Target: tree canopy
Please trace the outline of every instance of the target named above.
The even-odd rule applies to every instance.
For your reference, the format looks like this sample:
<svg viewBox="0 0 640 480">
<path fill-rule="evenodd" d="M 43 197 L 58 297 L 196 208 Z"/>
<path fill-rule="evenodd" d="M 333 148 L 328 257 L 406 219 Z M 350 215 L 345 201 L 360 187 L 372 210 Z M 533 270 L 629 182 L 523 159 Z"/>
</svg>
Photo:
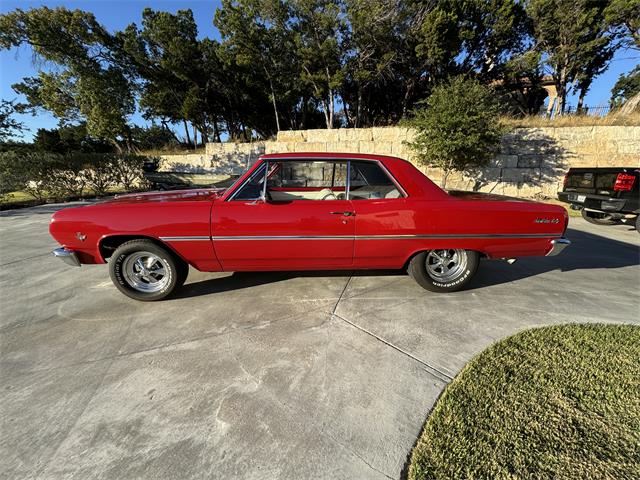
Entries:
<svg viewBox="0 0 640 480">
<path fill-rule="evenodd" d="M 44 109 L 54 114 L 62 125 L 83 124 L 89 137 L 110 142 L 118 149 L 136 148 L 131 115 L 137 110 L 169 139 L 179 128 L 186 144 L 196 144 L 219 139 L 225 134 L 231 139 L 267 138 L 282 129 L 382 126 L 395 124 L 428 97 L 438 84 L 457 75 L 492 87 L 507 111 L 523 113 L 537 113 L 545 96 L 539 84 L 545 74 L 551 75 L 559 93 L 559 113 L 565 110 L 567 94 L 577 91 L 580 105 L 596 76 L 606 70 L 617 48 L 639 47 L 640 12 L 637 0 L 463 0 L 225 0 L 211 16 L 221 40 L 200 37 L 192 12 L 186 9 L 171 13 L 144 7 L 140 20 L 119 31 L 108 31 L 91 12 L 62 7 L 19 9 L 0 15 L 0 50 L 29 45 L 46 68 L 12 87 L 26 98 L 25 109 Z"/>
</svg>

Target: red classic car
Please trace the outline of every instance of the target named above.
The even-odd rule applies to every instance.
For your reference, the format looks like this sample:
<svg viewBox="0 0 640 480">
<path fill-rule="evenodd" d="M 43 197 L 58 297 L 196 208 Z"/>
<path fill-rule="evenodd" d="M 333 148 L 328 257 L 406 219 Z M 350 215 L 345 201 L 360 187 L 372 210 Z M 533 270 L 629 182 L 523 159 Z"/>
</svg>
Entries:
<svg viewBox="0 0 640 480">
<path fill-rule="evenodd" d="M 52 218 L 49 232 L 62 246 L 53 253 L 71 265 L 108 263 L 111 277 L 116 287 L 129 297 L 140 300 L 156 300 L 166 297 L 185 282 L 189 266 L 204 271 L 406 269 L 424 289 L 441 292 L 455 291 L 465 286 L 476 272 L 481 257 L 514 261 L 515 257 L 556 255 L 571 243 L 563 237 L 569 220 L 562 207 L 494 195 L 468 192 L 445 192 L 404 159 L 375 155 L 330 153 L 265 154 L 228 189 L 205 189 L 123 195 L 100 203 L 57 211 Z"/>
</svg>

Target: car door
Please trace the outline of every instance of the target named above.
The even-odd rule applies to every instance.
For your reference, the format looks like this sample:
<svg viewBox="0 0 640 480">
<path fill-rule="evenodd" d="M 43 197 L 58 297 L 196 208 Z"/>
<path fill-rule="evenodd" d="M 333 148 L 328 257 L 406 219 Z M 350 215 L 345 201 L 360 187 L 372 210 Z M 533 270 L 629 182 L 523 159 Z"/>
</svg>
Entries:
<svg viewBox="0 0 640 480">
<path fill-rule="evenodd" d="M 380 162 L 368 160 L 355 160 L 350 162 L 350 181 L 349 198 L 353 203 L 356 233 L 354 247 L 354 266 L 362 268 L 399 268 L 405 260 L 415 234 L 415 217 L 414 212 L 407 202 L 405 192 Z"/>
<path fill-rule="evenodd" d="M 212 236 L 217 257 L 225 270 L 256 270 L 335 269 L 346 268 L 352 266 L 355 225 L 352 202 L 346 199 L 346 177 L 347 165 L 345 161 L 287 160 L 264 160 L 246 181 L 226 201 L 215 204 L 212 210 Z M 265 187 L 264 181 L 265 175 L 268 179 Z"/>
</svg>

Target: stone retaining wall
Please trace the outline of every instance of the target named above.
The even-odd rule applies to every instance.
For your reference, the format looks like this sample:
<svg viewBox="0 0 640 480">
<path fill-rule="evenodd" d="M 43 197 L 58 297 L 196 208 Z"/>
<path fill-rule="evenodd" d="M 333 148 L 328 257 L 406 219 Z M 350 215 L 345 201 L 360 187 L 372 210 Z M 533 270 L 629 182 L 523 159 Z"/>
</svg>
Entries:
<svg viewBox="0 0 640 480">
<path fill-rule="evenodd" d="M 475 174 L 451 174 L 447 182 L 447 188 L 483 191 L 523 197 L 555 197 L 566 171 L 571 167 L 640 166 L 640 126 L 595 126 L 589 127 L 533 128 L 519 128 L 504 136 L 500 154 L 493 158 L 488 166 Z M 276 140 L 249 144 L 208 144 L 204 155 L 166 156 L 163 169 L 181 168 L 191 172 L 224 173 L 239 173 L 252 163 L 263 153 L 302 152 L 327 152 L 372 153 L 397 156 L 415 162 L 414 154 L 406 144 L 415 135 L 411 129 L 403 127 L 352 129 L 285 131 L 279 132 Z M 433 180 L 439 183 L 443 177 L 440 170 L 416 165 Z"/>
<path fill-rule="evenodd" d="M 256 161 L 260 155 L 265 153 L 265 142 L 243 143 L 228 143 L 206 143 L 205 154 L 163 155 L 160 171 L 173 171 L 187 173 L 204 173 L 216 175 L 231 175 L 240 174 Z"/>
</svg>

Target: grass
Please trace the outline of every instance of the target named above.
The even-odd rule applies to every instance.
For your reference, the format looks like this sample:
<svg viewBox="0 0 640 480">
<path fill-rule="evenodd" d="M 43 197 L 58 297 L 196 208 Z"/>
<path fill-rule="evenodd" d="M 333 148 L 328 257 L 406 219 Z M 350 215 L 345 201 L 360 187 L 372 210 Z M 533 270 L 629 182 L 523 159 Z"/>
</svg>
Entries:
<svg viewBox="0 0 640 480">
<path fill-rule="evenodd" d="M 640 113 L 636 112 L 625 116 L 613 113 L 604 116 L 574 115 L 566 115 L 549 118 L 539 115 L 534 115 L 520 118 L 508 117 L 507 116 L 501 117 L 501 123 L 509 127 L 517 128 L 528 127 L 568 127 L 591 126 L 636 126 L 640 125 Z"/>
<path fill-rule="evenodd" d="M 541 202 L 556 205 L 564 207 L 570 217 L 580 217 L 582 216 L 581 211 L 571 209 L 568 203 L 562 202 L 560 200 L 554 199 L 546 199 Z"/>
<path fill-rule="evenodd" d="M 528 330 L 495 344 L 473 359 L 445 390 L 426 423 L 422 434 L 412 454 L 409 475 L 410 480 L 426 479 L 495 478 L 611 479 L 640 478 L 640 327 L 628 325 L 565 325 Z"/>
</svg>

